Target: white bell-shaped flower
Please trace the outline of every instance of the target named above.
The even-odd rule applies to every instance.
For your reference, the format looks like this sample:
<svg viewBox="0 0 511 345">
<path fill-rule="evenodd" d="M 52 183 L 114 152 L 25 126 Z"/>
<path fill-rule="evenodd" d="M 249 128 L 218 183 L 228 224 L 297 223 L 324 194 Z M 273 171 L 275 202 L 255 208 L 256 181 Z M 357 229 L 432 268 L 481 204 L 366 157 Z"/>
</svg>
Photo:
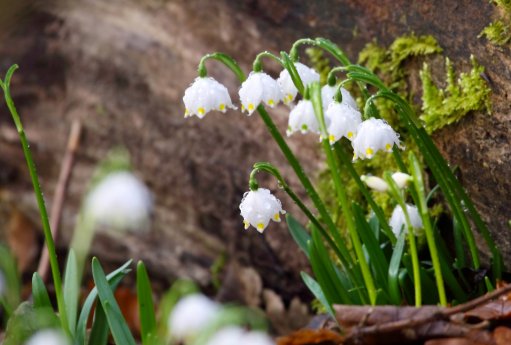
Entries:
<svg viewBox="0 0 511 345">
<path fill-rule="evenodd" d="M 316 118 L 312 102 L 309 100 L 300 100 L 296 106 L 291 110 L 288 122 L 287 135 L 290 136 L 295 132 L 299 131 L 303 134 L 310 132 L 319 134 L 319 124 Z"/>
<path fill-rule="evenodd" d="M 330 144 L 332 144 L 344 137 L 345 137 L 351 140 L 356 136 L 358 127 L 362 121 L 361 113 L 359 111 L 343 102 L 341 103 L 334 101 L 330 103 L 324 117 L 329 119 L 329 124 L 327 129 L 329 137 Z"/>
<path fill-rule="evenodd" d="M 121 231 L 124 230 L 145 230 L 148 228 L 153 204 L 152 197 L 150 192 L 143 182 L 131 173 L 127 171 L 120 171 L 111 173 L 102 179 L 92 190 L 88 195 L 85 201 L 85 208 L 86 216 L 93 220 L 97 225 Z"/>
<path fill-rule="evenodd" d="M 401 231 L 407 231 L 408 227 L 406 222 L 406 218 L 403 211 L 402 207 L 398 204 L 394 209 L 390 218 L 389 225 L 396 237 L 400 235 Z M 413 205 L 407 204 L 406 207 L 410 220 L 411 226 L 413 228 L 415 236 L 421 236 L 423 232 L 423 225 L 422 220 L 419 214 L 417 207 Z"/>
<path fill-rule="evenodd" d="M 373 176 L 361 175 L 361 180 L 370 188 L 380 192 L 384 192 L 388 191 L 389 187 L 386 181 L 379 177 Z M 408 183 L 411 181 L 412 177 L 406 173 L 398 172 L 394 172 L 391 176 L 398 188 L 402 189 L 407 187 Z"/>
<path fill-rule="evenodd" d="M 322 96 L 323 108 L 328 110 L 328 106 L 334 101 L 334 97 L 338 87 L 337 85 L 332 86 L 328 85 L 323 86 L 321 92 Z M 342 102 L 341 103 L 349 106 L 358 111 L 358 106 L 355 100 L 351 95 L 345 88 L 341 87 Z"/>
<path fill-rule="evenodd" d="M 376 176 L 371 176 L 363 175 L 360 177 L 363 182 L 370 188 L 380 192 L 384 192 L 388 191 L 389 187 L 387 183 L 384 179 L 381 178 Z"/>
<path fill-rule="evenodd" d="M 275 343 L 267 334 L 257 331 L 247 331 L 239 327 L 230 326 L 219 330 L 210 338 L 206 345 L 275 345 Z"/>
<path fill-rule="evenodd" d="M 170 332 L 175 339 L 180 340 L 190 340 L 196 337 L 198 333 L 209 325 L 219 314 L 221 310 L 221 306 L 220 305 L 201 294 L 193 294 L 184 297 L 175 305 L 168 319 L 168 325 Z"/>
<path fill-rule="evenodd" d="M 362 122 L 357 129 L 357 134 L 355 138 L 352 142 L 352 145 L 354 149 L 354 159 L 361 158 L 361 159 L 372 158 L 376 152 L 382 150 L 387 152 L 391 152 L 394 144 L 400 146 L 399 135 L 382 119 L 371 118 Z"/>
<path fill-rule="evenodd" d="M 209 111 L 216 110 L 226 113 L 227 108 L 237 109 L 232 103 L 230 96 L 226 87 L 211 77 L 197 77 L 193 83 L 186 89 L 183 99 L 185 106 L 185 117 L 195 115 L 202 119 Z"/>
<path fill-rule="evenodd" d="M 279 85 L 276 80 L 267 74 L 262 72 L 252 72 L 247 79 L 243 82 L 239 91 L 239 95 L 242 106 L 241 107 L 241 111 L 247 111 L 250 116 L 262 101 L 267 105 L 273 108 L 278 103 L 282 100 L 283 96 Z"/>
<path fill-rule="evenodd" d="M 247 229 L 251 225 L 261 233 L 262 233 L 269 223 L 270 220 L 277 222 L 281 221 L 280 215 L 286 213 L 282 208 L 281 202 L 267 189 L 263 188 L 259 188 L 255 191 L 250 191 L 245 193 L 240 204 L 240 209 L 245 229 Z"/>
<path fill-rule="evenodd" d="M 70 343 L 69 341 L 62 332 L 56 329 L 45 329 L 37 332 L 28 339 L 23 345 L 69 345 Z"/>
<path fill-rule="evenodd" d="M 291 103 L 295 98 L 298 92 L 288 71 L 285 68 L 280 74 L 277 81 L 280 86 L 281 90 L 283 94 L 283 102 L 287 104 Z M 319 82 L 320 76 L 315 70 L 297 61 L 294 65 L 303 83 L 304 87 L 314 82 Z"/>
</svg>

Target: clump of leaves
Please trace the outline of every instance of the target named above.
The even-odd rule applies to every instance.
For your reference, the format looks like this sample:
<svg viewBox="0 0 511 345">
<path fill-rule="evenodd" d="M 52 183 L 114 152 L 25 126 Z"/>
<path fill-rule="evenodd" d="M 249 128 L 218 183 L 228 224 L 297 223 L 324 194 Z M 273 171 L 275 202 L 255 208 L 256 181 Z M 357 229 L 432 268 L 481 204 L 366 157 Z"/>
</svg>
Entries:
<svg viewBox="0 0 511 345">
<path fill-rule="evenodd" d="M 471 56 L 472 70 L 467 73 L 461 73 L 457 80 L 453 66 L 450 60 L 446 57 L 446 87 L 443 89 L 435 85 L 432 80 L 429 66 L 425 63 L 420 74 L 422 82 L 423 93 L 422 98 L 422 112 L 421 119 L 425 122 L 426 128 L 430 133 L 447 125 L 458 121 L 469 112 L 484 109 L 490 112 L 491 110 L 490 95 L 491 91 L 487 83 L 481 75 L 484 73 L 484 67 L 478 64 L 475 58 Z"/>
</svg>

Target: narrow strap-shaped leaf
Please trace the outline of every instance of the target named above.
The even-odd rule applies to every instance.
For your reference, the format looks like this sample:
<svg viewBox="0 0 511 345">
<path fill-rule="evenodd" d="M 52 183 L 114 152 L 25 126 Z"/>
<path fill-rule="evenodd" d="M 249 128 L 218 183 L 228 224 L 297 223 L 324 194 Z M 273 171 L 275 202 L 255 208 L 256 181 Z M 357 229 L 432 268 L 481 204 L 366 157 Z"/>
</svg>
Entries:
<svg viewBox="0 0 511 345">
<path fill-rule="evenodd" d="M 109 331 L 108 322 L 103 308 L 101 303 L 97 303 L 95 308 L 94 319 L 91 330 L 88 343 L 90 345 L 106 345 L 108 340 Z"/>
<path fill-rule="evenodd" d="M 74 250 L 70 249 L 67 261 L 64 279 L 64 299 L 68 318 L 69 328 L 71 335 L 75 335 L 75 329 L 76 325 L 78 304 L 79 293 L 80 283 L 78 280 L 77 263 L 76 258 Z"/>
<path fill-rule="evenodd" d="M 406 234 L 405 231 L 402 231 L 397 240 L 390 262 L 389 266 L 388 277 L 389 293 L 393 304 L 400 305 L 403 299 L 401 293 L 399 286 L 399 274 L 401 263 L 401 261 L 405 245 L 405 238 Z"/>
<path fill-rule="evenodd" d="M 323 306 L 328 313 L 333 317 L 335 315 L 332 307 L 327 300 L 323 291 L 321 287 L 318 282 L 305 272 L 302 271 L 301 274 L 302 280 L 303 280 L 305 284 L 314 296 Z"/>
<path fill-rule="evenodd" d="M 53 307 L 50 300 L 49 295 L 42 279 L 38 273 L 34 272 L 32 279 L 32 292 L 34 308 L 48 308 L 53 309 Z"/>
<path fill-rule="evenodd" d="M 94 303 L 96 299 L 97 295 L 97 289 L 98 288 L 94 287 L 89 294 L 83 304 L 81 312 L 78 321 L 76 329 L 75 342 L 76 345 L 81 345 L 85 344 L 87 322 Z M 114 290 L 120 282 L 129 271 L 128 267 L 131 265 L 132 260 L 129 260 L 124 264 L 116 270 L 110 273 L 107 277 L 109 283 L 112 290 Z"/>
<path fill-rule="evenodd" d="M 92 271 L 94 280 L 97 288 L 99 299 L 105 312 L 112 335 L 117 345 L 137 345 L 132 335 L 113 294 L 103 270 L 97 258 L 93 258 L 92 263 Z"/>
<path fill-rule="evenodd" d="M 137 265 L 137 282 L 136 280 L 138 302 L 141 327 L 142 344 L 146 345 L 150 345 L 151 337 L 155 335 L 156 329 L 156 324 L 155 313 L 152 296 L 152 289 L 146 268 L 142 261 L 139 261 Z"/>
<path fill-rule="evenodd" d="M 289 212 L 286 216 L 286 221 L 290 232 L 293 238 L 298 245 L 300 249 L 304 252 L 308 259 L 310 257 L 309 248 L 308 244 L 311 239 L 311 237 L 307 231 Z"/>
</svg>

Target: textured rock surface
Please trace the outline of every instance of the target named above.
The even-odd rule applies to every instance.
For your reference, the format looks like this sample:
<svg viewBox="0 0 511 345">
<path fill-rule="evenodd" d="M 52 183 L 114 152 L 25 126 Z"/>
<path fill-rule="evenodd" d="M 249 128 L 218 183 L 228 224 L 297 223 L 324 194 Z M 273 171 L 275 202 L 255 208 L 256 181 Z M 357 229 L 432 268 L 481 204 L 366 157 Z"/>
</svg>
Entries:
<svg viewBox="0 0 511 345">
<path fill-rule="evenodd" d="M 340 44 L 353 59 L 365 43 L 375 38 L 387 45 L 397 36 L 411 32 L 434 35 L 458 68 L 469 68 L 469 55 L 474 54 L 486 70 L 493 92 L 493 115 L 473 114 L 437 133 L 435 138 L 450 163 L 460 166 L 460 177 L 490 226 L 511 263 L 511 249 L 507 221 L 511 216 L 511 149 L 511 60 L 508 48 L 498 49 L 477 36 L 496 10 L 486 1 L 429 2 L 393 1 L 295 1 L 281 2 L 273 0 L 217 1 L 177 1 L 81 0 L 25 10 L 15 25 L 1 31 L 0 68 L 3 72 L 12 63 L 19 63 L 21 68 L 13 81 L 13 92 L 31 139 L 43 186 L 50 203 L 71 120 L 79 117 L 85 128 L 64 212 L 63 243 L 68 239 L 85 185 L 96 163 L 114 145 L 124 145 L 131 151 L 135 169 L 155 193 L 156 209 L 153 230 L 149 235 L 131 235 L 115 245 L 104 235 L 97 239 L 93 252 L 120 261 L 128 256 L 146 260 L 151 271 L 165 279 L 188 275 L 206 284 L 209 280 L 209 267 L 222 252 L 263 272 L 264 284 L 288 296 L 303 292 L 297 272 L 307 264 L 282 226 L 272 225 L 263 238 L 254 232 L 243 233 L 237 206 L 245 189 L 251 164 L 259 160 L 270 161 L 283 168 L 286 176 L 293 176 L 256 115 L 248 118 L 236 112 L 209 115 L 201 122 L 195 118 L 183 120 L 182 92 L 196 76 L 196 65 L 203 53 L 223 51 L 235 56 L 246 71 L 257 51 L 288 49 L 295 38 L 324 36 Z M 10 121 L 3 107 L 0 111 L 0 187 L 32 214 L 35 210 L 21 153 Z M 314 172 L 319 166 L 314 137 L 290 139 L 309 171 Z M 212 62 L 208 70 L 234 92 L 238 86 L 233 76 Z M 282 107 L 273 112 L 275 119 L 284 130 L 286 109 Z M 271 72 L 278 72 L 277 66 L 268 64 Z M 434 74 L 442 80 L 440 67 Z"/>
</svg>

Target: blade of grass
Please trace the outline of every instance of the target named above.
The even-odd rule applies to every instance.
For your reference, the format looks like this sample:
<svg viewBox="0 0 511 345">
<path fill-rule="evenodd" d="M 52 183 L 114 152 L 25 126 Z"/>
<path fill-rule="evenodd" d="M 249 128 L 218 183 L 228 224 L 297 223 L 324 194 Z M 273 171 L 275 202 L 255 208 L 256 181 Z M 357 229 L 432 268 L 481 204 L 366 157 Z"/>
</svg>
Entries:
<svg viewBox="0 0 511 345">
<path fill-rule="evenodd" d="M 50 300 L 49 295 L 42 279 L 38 273 L 34 272 L 32 279 L 32 292 L 33 302 L 34 308 L 49 308 L 53 310 L 53 307 Z"/>
<path fill-rule="evenodd" d="M 309 244 L 311 237 L 307 231 L 289 212 L 286 216 L 286 221 L 290 232 L 293 238 L 298 245 L 300 249 L 304 252 L 308 259 L 310 257 L 309 248 Z"/>
<path fill-rule="evenodd" d="M 76 257 L 74 252 L 71 248 L 68 255 L 64 278 L 64 284 L 63 288 L 64 298 L 68 318 L 69 328 L 72 336 L 74 336 L 76 324 L 77 316 L 80 282 L 78 281 L 78 277 Z"/>
<path fill-rule="evenodd" d="M 405 240 L 406 234 L 403 230 L 397 239 L 392 256 L 390 261 L 388 273 L 388 281 L 389 289 L 388 287 L 390 297 L 394 305 L 401 305 L 403 299 L 399 285 L 399 274 L 401 263 L 401 261 L 405 245 Z"/>
<path fill-rule="evenodd" d="M 324 293 L 319 283 L 306 273 L 302 271 L 301 276 L 305 284 L 314 296 L 323 306 L 327 312 L 330 316 L 335 318 L 334 310 L 326 298 Z"/>
<path fill-rule="evenodd" d="M 108 322 L 103 308 L 101 303 L 96 303 L 96 306 L 94 315 L 94 319 L 91 330 L 88 343 L 90 345 L 106 345 L 108 340 L 109 331 Z"/>
</svg>

